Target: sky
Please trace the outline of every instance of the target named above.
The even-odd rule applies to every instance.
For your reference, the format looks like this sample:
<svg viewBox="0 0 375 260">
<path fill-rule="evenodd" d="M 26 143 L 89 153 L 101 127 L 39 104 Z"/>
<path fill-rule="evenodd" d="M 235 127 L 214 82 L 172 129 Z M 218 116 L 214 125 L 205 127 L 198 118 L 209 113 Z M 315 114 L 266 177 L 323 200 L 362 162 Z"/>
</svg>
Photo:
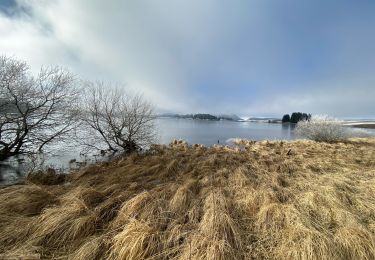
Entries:
<svg viewBox="0 0 375 260">
<path fill-rule="evenodd" d="M 107 81 L 142 94 L 154 104 L 158 112 L 189 113 L 211 113 L 215 114 L 234 113 L 240 116 L 278 116 L 295 111 L 351 118 L 375 118 L 375 0 L 205 0 L 123 0 L 0 0 L 0 55 L 10 56 L 27 61 L 36 72 L 42 65 L 57 65 L 65 67 L 82 79 Z"/>
</svg>

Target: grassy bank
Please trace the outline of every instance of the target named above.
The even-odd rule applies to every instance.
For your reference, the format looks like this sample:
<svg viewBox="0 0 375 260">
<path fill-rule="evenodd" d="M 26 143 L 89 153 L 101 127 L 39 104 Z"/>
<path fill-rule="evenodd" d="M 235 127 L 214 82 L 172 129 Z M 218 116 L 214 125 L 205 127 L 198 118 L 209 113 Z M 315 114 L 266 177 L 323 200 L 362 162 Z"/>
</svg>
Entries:
<svg viewBox="0 0 375 260">
<path fill-rule="evenodd" d="M 91 166 L 70 175 L 63 184 L 50 185 L 56 182 L 39 178 L 33 178 L 31 183 L 0 189 L 0 257 L 96 259 L 260 259 L 375 259 L 375 139 L 357 139 L 343 143 L 329 144 L 310 141 L 276 142 L 242 142 L 241 148 L 189 146 L 183 143 L 176 142 L 172 145 L 155 147 L 149 154 L 132 156 L 109 163 Z"/>
</svg>

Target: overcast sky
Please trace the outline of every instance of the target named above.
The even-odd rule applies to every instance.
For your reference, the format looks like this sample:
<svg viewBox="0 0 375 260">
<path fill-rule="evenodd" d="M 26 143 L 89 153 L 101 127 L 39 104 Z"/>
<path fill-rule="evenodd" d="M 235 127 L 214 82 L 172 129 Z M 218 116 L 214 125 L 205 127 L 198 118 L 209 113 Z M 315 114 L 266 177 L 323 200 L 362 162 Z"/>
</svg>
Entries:
<svg viewBox="0 0 375 260">
<path fill-rule="evenodd" d="M 369 0 L 215 0 L 135 0 L 131 1 L 99 0 L 0 0 L 0 54 L 16 57 L 25 60 L 35 69 L 43 65 L 62 65 L 84 79 L 111 81 L 142 93 L 153 102 L 160 112 L 195 113 L 199 112 L 218 113 L 235 113 L 241 116 L 279 116 L 283 114 L 298 111 L 342 117 L 375 117 L 375 0 Z"/>
</svg>

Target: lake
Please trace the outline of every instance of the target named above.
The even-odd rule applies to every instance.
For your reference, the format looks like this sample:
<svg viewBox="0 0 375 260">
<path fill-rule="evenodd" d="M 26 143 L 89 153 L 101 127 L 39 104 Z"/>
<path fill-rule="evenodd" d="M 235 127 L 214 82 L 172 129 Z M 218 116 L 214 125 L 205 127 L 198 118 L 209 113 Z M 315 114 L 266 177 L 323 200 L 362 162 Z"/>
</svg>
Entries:
<svg viewBox="0 0 375 260">
<path fill-rule="evenodd" d="M 256 140 L 287 140 L 296 139 L 293 129 L 295 125 L 260 122 L 213 121 L 207 120 L 180 119 L 169 118 L 158 118 L 156 124 L 159 134 L 158 143 L 167 144 L 174 139 L 182 139 L 191 144 L 199 143 L 208 146 L 219 143 L 223 145 L 230 144 L 230 138 L 240 138 Z M 73 168 L 79 167 L 79 162 L 86 162 L 91 163 L 104 159 L 99 156 L 85 156 L 80 154 L 81 149 L 73 144 L 67 144 L 66 147 L 59 147 L 48 154 L 37 159 L 43 161 L 45 167 L 50 167 L 64 171 Z M 16 182 L 22 176 L 24 172 L 28 172 L 30 168 L 29 164 L 14 160 L 10 163 L 6 163 L 0 166 L 0 184 L 8 184 Z"/>
<path fill-rule="evenodd" d="M 168 143 L 173 139 L 182 139 L 191 144 L 197 143 L 207 145 L 211 145 L 219 143 L 224 145 L 231 138 L 243 138 L 257 140 L 265 140 L 263 139 L 277 140 L 284 139 L 289 140 L 295 138 L 292 129 L 295 125 L 283 124 L 279 124 L 259 122 L 245 122 L 227 121 L 225 120 L 219 121 L 185 119 L 162 118 L 157 119 L 157 125 L 159 132 L 159 143 Z"/>
</svg>

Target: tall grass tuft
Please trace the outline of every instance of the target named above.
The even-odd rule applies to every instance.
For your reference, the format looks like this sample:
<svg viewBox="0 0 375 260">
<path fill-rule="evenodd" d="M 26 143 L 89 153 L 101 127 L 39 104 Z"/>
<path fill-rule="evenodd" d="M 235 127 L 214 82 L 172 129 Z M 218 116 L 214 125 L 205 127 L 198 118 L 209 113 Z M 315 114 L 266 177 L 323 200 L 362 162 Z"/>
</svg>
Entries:
<svg viewBox="0 0 375 260">
<path fill-rule="evenodd" d="M 335 259 L 375 259 L 375 138 L 355 138 L 345 142 L 319 142 L 304 140 L 286 142 L 237 140 L 242 148 L 218 146 L 213 147 L 191 146 L 182 141 L 176 141 L 168 146 L 161 146 L 149 153 L 134 155 L 107 163 L 92 165 L 66 176 L 66 184 L 38 180 L 0 189 L 0 259 L 224 259 Z"/>
</svg>

